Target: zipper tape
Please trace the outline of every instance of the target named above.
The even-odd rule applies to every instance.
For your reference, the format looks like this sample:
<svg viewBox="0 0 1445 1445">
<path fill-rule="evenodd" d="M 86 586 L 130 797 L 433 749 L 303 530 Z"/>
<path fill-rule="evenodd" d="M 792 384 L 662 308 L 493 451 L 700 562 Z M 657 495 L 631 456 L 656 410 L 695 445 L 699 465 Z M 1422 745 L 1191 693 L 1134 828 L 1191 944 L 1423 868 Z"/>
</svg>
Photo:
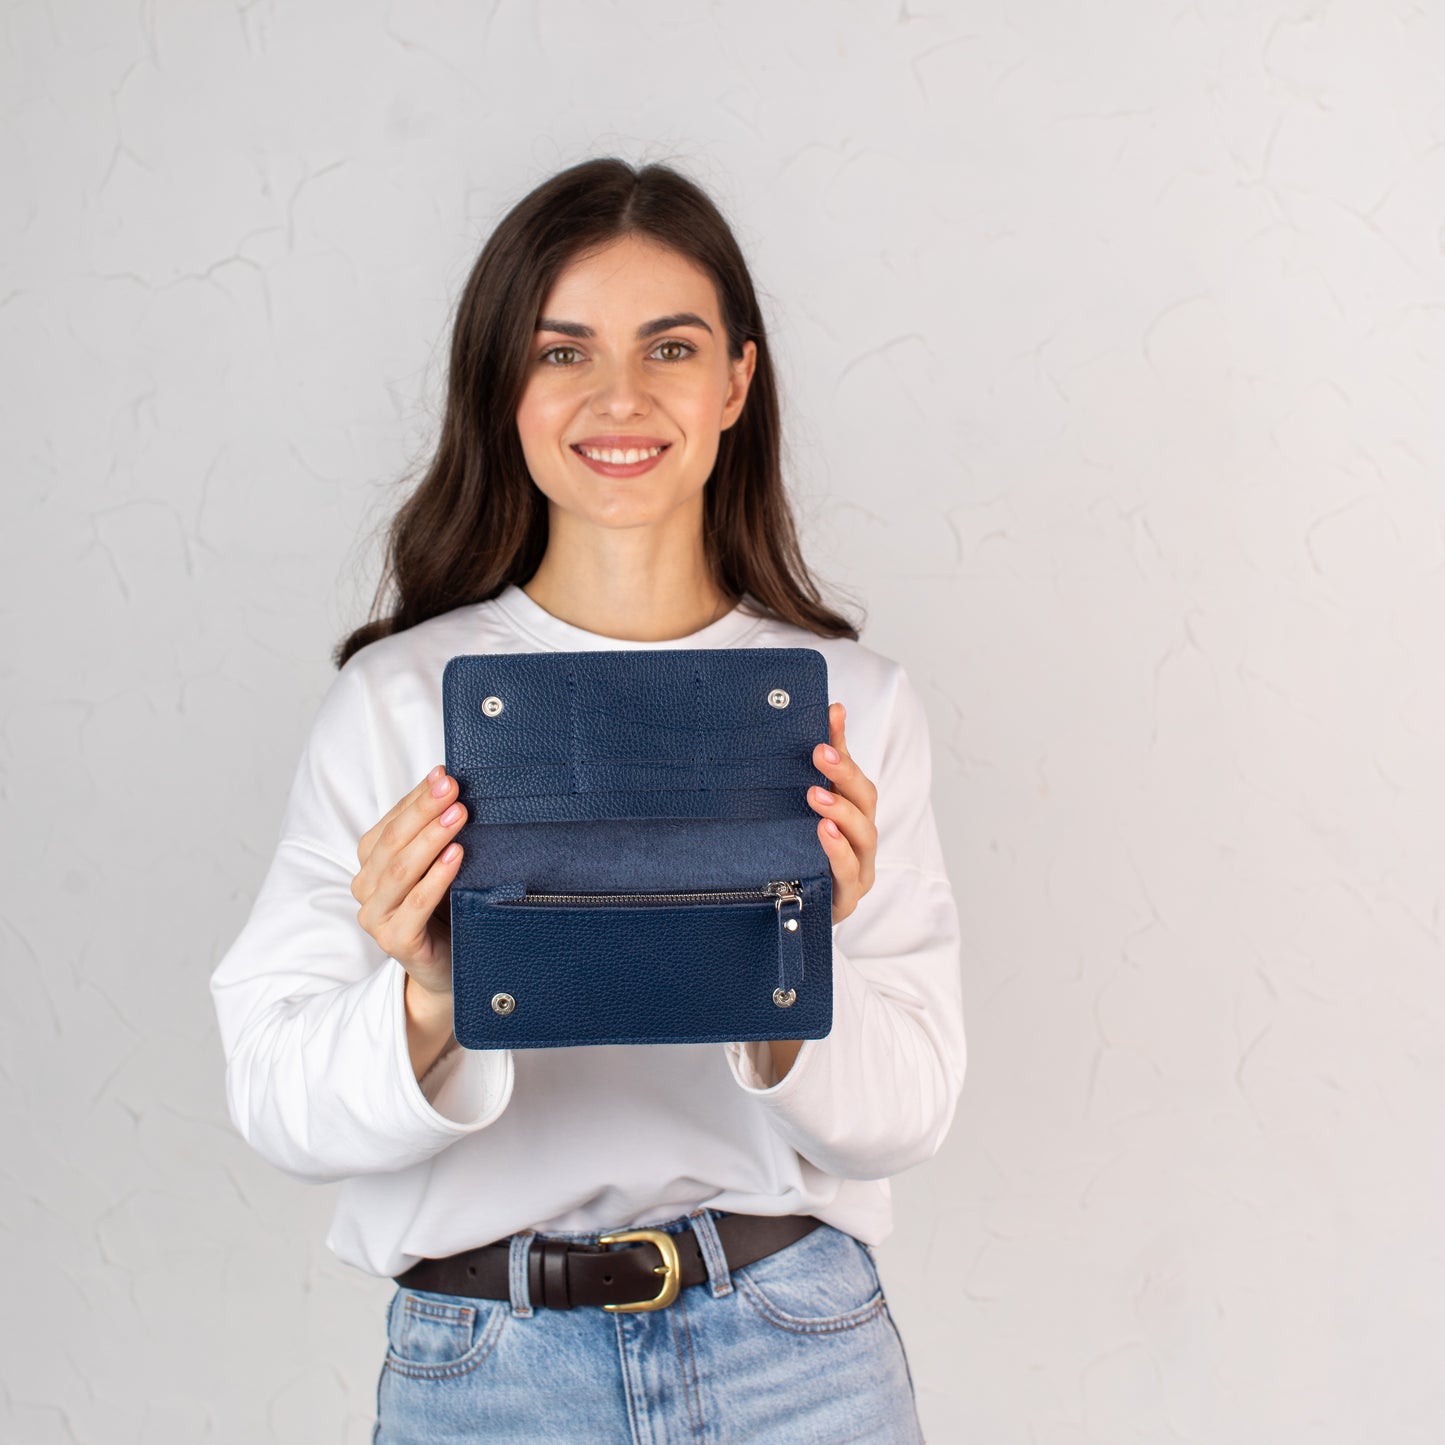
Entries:
<svg viewBox="0 0 1445 1445">
<path fill-rule="evenodd" d="M 587 893 L 558 894 L 526 891 L 514 897 L 496 900 L 504 904 L 554 904 L 583 906 L 597 904 L 677 903 L 693 901 L 758 901 L 777 896 L 780 890 L 793 891 L 802 886 L 797 879 L 789 883 L 783 882 L 771 883 L 764 888 L 744 890 L 705 890 L 681 892 Z"/>
</svg>

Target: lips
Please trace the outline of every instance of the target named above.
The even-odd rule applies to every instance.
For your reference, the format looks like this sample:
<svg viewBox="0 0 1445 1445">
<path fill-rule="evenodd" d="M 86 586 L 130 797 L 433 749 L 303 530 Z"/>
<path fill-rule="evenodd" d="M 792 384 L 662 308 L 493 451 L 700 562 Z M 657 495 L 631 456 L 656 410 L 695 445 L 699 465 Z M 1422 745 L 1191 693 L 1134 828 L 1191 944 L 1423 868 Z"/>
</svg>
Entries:
<svg viewBox="0 0 1445 1445">
<path fill-rule="evenodd" d="M 671 445 L 665 438 L 628 434 L 599 434 L 580 439 L 575 443 L 571 444 L 574 448 L 584 446 L 594 449 L 648 449 L 655 447 Z"/>
<path fill-rule="evenodd" d="M 589 439 L 572 445 L 572 450 L 588 468 L 601 475 L 616 478 L 628 478 L 641 475 L 659 464 L 672 445 L 660 439 L 616 435 Z M 604 452 L 623 459 L 615 461 L 587 455 L 583 448 Z M 631 462 L 624 460 L 629 453 L 638 459 Z M 659 448 L 653 455 L 638 455 Z"/>
</svg>

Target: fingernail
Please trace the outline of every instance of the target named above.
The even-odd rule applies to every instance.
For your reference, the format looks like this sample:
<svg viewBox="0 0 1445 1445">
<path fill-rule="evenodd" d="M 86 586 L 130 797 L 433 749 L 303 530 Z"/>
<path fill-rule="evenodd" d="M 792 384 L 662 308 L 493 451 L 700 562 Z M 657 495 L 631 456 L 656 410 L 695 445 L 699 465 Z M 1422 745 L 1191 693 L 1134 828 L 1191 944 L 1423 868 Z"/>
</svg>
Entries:
<svg viewBox="0 0 1445 1445">
<path fill-rule="evenodd" d="M 839 753 L 830 745 L 824 745 L 823 752 L 826 759 L 831 763 L 837 763 L 839 760 Z"/>
<path fill-rule="evenodd" d="M 817 788 L 815 791 L 815 795 L 818 801 L 823 804 L 830 804 L 834 801 L 834 797 L 827 789 Z"/>
<path fill-rule="evenodd" d="M 439 797 L 445 794 L 451 781 L 443 774 L 432 784 L 431 791 L 433 795 Z"/>
<path fill-rule="evenodd" d="M 434 782 L 440 776 L 444 769 L 444 765 L 436 765 L 427 776 L 426 782 Z"/>
</svg>

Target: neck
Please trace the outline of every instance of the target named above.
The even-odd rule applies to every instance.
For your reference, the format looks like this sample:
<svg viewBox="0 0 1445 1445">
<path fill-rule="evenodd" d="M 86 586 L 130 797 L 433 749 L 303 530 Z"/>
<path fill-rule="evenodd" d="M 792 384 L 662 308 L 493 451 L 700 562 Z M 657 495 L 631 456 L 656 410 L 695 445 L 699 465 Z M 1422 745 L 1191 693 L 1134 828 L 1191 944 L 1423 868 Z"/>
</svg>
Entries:
<svg viewBox="0 0 1445 1445">
<path fill-rule="evenodd" d="M 727 614 L 737 600 L 724 594 L 704 572 L 671 576 L 665 572 L 654 572 L 627 584 L 614 577 L 590 583 L 573 571 L 549 565 L 546 558 L 522 588 L 529 598 L 561 621 L 617 640 L 654 642 L 689 636 Z"/>
</svg>

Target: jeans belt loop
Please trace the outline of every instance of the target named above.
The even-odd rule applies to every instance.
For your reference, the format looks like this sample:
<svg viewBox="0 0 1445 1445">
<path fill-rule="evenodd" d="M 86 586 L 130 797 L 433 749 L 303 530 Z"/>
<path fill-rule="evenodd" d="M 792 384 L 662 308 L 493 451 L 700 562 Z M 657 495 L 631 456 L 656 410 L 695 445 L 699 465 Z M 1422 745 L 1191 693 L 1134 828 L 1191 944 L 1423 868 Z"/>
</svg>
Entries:
<svg viewBox="0 0 1445 1445">
<path fill-rule="evenodd" d="M 563 1309 L 571 1307 L 568 1270 L 569 1244 L 564 1240 L 546 1239 L 541 1241 L 542 1302 L 548 1309 Z"/>
</svg>

